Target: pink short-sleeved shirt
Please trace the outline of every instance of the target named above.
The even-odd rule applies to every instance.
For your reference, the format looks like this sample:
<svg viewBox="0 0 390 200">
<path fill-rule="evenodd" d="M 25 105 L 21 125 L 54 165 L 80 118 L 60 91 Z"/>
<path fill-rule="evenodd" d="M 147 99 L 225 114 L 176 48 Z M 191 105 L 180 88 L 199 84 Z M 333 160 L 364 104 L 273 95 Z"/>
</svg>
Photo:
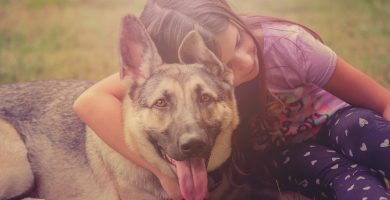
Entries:
<svg viewBox="0 0 390 200">
<path fill-rule="evenodd" d="M 278 23 L 262 24 L 264 43 L 264 60 L 267 68 L 268 84 L 270 91 L 281 99 L 287 107 L 279 117 L 281 121 L 281 128 L 275 132 L 271 133 L 273 142 L 278 145 L 302 142 L 316 134 L 327 119 L 339 109 L 349 105 L 321 88 L 328 82 L 335 69 L 337 57 L 336 53 L 316 39 L 309 33 L 297 25 L 277 24 Z"/>
</svg>

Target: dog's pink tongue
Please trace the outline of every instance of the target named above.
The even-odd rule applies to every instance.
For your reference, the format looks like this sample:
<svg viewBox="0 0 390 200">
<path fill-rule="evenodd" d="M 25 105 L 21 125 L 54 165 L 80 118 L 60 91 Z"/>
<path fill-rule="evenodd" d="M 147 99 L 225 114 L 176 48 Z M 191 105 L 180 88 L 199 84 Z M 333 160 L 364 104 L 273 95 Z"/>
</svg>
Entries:
<svg viewBox="0 0 390 200">
<path fill-rule="evenodd" d="M 195 158 L 197 159 L 192 159 L 188 161 L 175 161 L 176 166 L 177 174 L 179 181 L 180 189 L 183 197 L 187 200 L 202 200 L 206 198 L 207 194 L 207 173 L 205 164 L 205 160 L 201 158 Z"/>
</svg>

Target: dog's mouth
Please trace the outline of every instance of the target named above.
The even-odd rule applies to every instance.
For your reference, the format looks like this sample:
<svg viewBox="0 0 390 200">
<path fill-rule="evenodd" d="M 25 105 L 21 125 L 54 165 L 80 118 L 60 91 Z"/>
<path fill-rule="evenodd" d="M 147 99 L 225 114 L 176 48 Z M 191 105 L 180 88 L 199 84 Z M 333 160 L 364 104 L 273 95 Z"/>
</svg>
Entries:
<svg viewBox="0 0 390 200">
<path fill-rule="evenodd" d="M 182 196 L 187 200 L 201 200 L 206 198 L 208 194 L 207 187 L 208 189 L 207 176 L 207 170 L 206 166 L 207 166 L 208 159 L 200 157 L 193 158 L 187 159 L 189 160 L 178 161 L 172 158 L 163 151 L 161 147 L 155 144 L 160 155 L 164 160 L 168 162 L 172 170 L 177 176 Z"/>
</svg>

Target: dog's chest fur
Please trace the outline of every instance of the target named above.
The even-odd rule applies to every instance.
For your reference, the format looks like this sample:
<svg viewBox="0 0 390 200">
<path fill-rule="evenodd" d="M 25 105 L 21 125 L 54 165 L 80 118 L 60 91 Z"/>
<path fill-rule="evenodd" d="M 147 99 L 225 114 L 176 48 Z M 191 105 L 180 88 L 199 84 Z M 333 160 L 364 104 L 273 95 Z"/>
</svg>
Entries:
<svg viewBox="0 0 390 200">
<path fill-rule="evenodd" d="M 161 199 L 170 199 L 162 188 L 156 176 L 155 176 L 149 171 L 137 165 L 126 159 L 111 148 L 98 137 L 88 126 L 86 130 L 87 140 L 87 157 L 89 158 L 91 167 L 102 186 L 106 187 L 110 186 L 116 192 L 120 195 L 120 199 L 152 199 L 157 196 Z M 153 196 L 145 194 L 145 188 Z"/>
</svg>

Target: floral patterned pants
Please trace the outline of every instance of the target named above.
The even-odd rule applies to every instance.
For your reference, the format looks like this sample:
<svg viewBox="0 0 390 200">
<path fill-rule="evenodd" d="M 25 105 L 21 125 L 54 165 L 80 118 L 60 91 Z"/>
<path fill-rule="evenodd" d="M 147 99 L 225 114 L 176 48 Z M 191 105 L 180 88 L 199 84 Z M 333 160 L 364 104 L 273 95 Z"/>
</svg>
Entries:
<svg viewBox="0 0 390 200">
<path fill-rule="evenodd" d="M 280 150 L 279 157 L 276 161 L 276 165 L 275 176 L 281 188 L 297 191 L 304 195 L 314 199 L 367 200 L 373 199 L 378 200 L 390 200 L 390 194 L 386 189 L 384 182 L 384 177 L 390 178 L 390 122 L 385 120 L 382 116 L 370 110 L 356 107 L 347 107 L 336 112 L 318 134 L 316 140 L 308 141 L 304 143 L 293 145 Z"/>
</svg>

